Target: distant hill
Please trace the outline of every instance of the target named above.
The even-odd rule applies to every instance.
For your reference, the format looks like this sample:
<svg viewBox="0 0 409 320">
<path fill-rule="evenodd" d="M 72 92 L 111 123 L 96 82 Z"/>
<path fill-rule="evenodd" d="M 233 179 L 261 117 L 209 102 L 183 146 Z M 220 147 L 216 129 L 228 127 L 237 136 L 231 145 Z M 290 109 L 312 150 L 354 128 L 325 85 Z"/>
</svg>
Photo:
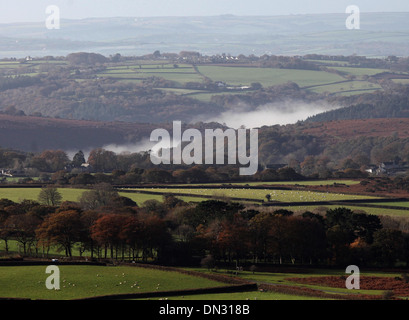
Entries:
<svg viewBox="0 0 409 320">
<path fill-rule="evenodd" d="M 230 53 L 234 55 L 243 54 L 252 54 L 303 55 L 311 52 L 338 55 L 349 55 L 354 54 L 372 56 L 409 55 L 409 13 L 361 13 L 361 30 L 347 30 L 345 26 L 346 14 L 342 12 L 338 14 L 314 14 L 279 16 L 240 16 L 228 15 L 204 17 L 100 18 L 77 20 L 62 20 L 60 30 L 48 30 L 43 22 L 31 23 L 0 24 L 0 58 L 5 57 L 46 56 L 44 55 L 64 56 L 73 51 L 87 51 L 109 55 L 119 52 L 124 55 L 141 55 L 159 50 L 163 52 L 179 52 L 183 50 L 192 50 L 210 54 Z"/>
<path fill-rule="evenodd" d="M 148 136 L 153 129 L 152 125 L 140 123 L 136 124 L 117 122 L 101 122 L 47 118 L 27 116 L 20 116 L 0 115 L 0 146 L 4 148 L 10 148 L 25 151 L 38 152 L 49 149 L 75 150 L 95 148 L 110 144 L 123 144 L 131 142 L 133 143 Z"/>
<path fill-rule="evenodd" d="M 295 159 L 301 162 L 310 156 L 328 158 L 336 164 L 350 157 L 356 157 L 364 155 L 367 159 L 376 162 L 382 159 L 389 160 L 398 155 L 403 159 L 407 156 L 405 146 L 409 144 L 409 119 L 379 119 L 349 120 L 322 122 L 300 122 L 296 124 L 281 126 L 265 126 L 259 129 L 259 161 L 260 165 L 279 163 L 286 163 Z M 0 147 L 29 152 L 40 152 L 46 150 L 63 150 L 72 155 L 76 151 L 81 150 L 87 153 L 96 148 L 103 148 L 117 153 L 126 152 L 131 153 L 149 150 L 149 139 L 151 131 L 157 128 L 164 128 L 172 132 L 172 123 L 158 124 L 151 124 L 120 122 L 100 122 L 46 118 L 27 116 L 20 116 L 0 115 Z M 214 123 L 205 124 L 198 123 L 187 127 L 199 129 L 221 127 Z"/>
<path fill-rule="evenodd" d="M 111 122 L 106 122 L 79 120 L 74 120 L 27 116 L 16 116 L 0 114 L 0 147 L 29 152 L 40 152 L 44 150 L 55 150 L 60 149 L 66 151 L 90 150 L 94 148 L 101 148 L 109 145 L 116 152 L 135 152 L 139 147 L 143 152 L 149 149 L 144 149 L 152 131 L 157 128 L 162 128 L 172 132 L 173 123 L 161 123 L 153 124 L 149 123 Z M 205 128 L 223 128 L 222 125 L 214 123 L 197 123 L 193 125 L 189 125 L 189 128 L 195 128 L 202 130 Z"/>
<path fill-rule="evenodd" d="M 338 120 L 368 119 L 381 118 L 409 118 L 409 87 L 403 86 L 398 89 L 393 91 L 380 91 L 369 94 L 365 94 L 355 97 L 351 96 L 343 99 L 338 99 L 341 103 L 345 103 L 348 106 L 321 113 L 308 118 L 307 121 L 312 122 L 324 122 Z"/>
</svg>

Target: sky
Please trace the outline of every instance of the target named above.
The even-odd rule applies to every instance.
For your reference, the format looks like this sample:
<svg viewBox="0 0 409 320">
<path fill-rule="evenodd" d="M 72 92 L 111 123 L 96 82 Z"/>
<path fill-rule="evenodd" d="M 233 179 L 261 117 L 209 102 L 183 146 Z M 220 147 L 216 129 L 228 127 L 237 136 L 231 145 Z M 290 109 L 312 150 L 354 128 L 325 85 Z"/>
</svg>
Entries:
<svg viewBox="0 0 409 320">
<path fill-rule="evenodd" d="M 310 1 L 302 0 L 250 0 L 144 0 L 0 0 L 0 23 L 27 22 L 35 22 L 42 21 L 47 18 L 46 8 L 51 5 L 59 6 L 61 19 L 80 19 L 100 17 L 146 17 L 169 16 L 208 16 L 228 14 L 241 15 L 264 15 L 268 16 L 275 15 L 332 13 L 345 13 L 346 6 L 353 5 L 358 6 L 361 12 L 409 12 L 409 1 L 405 0 L 314 0 Z"/>
</svg>

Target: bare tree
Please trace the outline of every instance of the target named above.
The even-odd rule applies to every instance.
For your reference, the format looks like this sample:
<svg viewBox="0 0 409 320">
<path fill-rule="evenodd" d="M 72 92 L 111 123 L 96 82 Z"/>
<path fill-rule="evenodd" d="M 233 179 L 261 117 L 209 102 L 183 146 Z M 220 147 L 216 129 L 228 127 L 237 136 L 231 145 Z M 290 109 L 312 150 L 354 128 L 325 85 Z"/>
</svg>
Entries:
<svg viewBox="0 0 409 320">
<path fill-rule="evenodd" d="M 48 186 L 43 188 L 42 188 L 40 192 L 38 197 L 38 201 L 42 204 L 43 204 L 51 206 L 57 206 L 61 203 L 62 199 L 62 195 L 61 194 L 56 187 L 52 186 Z"/>
</svg>

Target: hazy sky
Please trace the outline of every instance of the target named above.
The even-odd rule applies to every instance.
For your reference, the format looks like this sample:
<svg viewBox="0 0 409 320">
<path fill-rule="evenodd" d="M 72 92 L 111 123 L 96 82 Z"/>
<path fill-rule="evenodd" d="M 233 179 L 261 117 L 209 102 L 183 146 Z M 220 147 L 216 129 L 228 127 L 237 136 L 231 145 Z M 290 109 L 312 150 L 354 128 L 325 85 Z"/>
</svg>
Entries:
<svg viewBox="0 0 409 320">
<path fill-rule="evenodd" d="M 0 12 L 0 23 L 41 21 L 46 18 L 45 8 L 50 5 L 57 5 L 60 9 L 61 19 L 81 19 L 93 17 L 118 17 L 179 16 L 204 16 L 225 14 L 244 15 L 277 15 L 323 13 L 345 13 L 346 6 L 357 5 L 361 12 L 409 12 L 409 1 L 405 0 L 314 0 L 310 1 L 304 0 L 250 0 L 145 0 L 17 0 L 0 0 L 1 7 Z"/>
</svg>

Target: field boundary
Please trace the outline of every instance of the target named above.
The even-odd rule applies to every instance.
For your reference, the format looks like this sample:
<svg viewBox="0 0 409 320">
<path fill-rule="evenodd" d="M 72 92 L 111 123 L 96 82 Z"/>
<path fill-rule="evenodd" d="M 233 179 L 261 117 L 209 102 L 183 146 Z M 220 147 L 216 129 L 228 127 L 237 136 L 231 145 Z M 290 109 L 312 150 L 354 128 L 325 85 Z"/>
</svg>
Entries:
<svg viewBox="0 0 409 320">
<path fill-rule="evenodd" d="M 113 295 L 107 295 L 76 299 L 71 300 L 102 300 L 125 299 L 139 299 L 159 297 L 179 296 L 204 294 L 227 293 L 243 292 L 252 291 L 257 291 L 258 287 L 256 283 L 250 283 L 248 284 L 241 284 L 226 286 L 194 289 L 190 289 L 169 291 L 160 291 L 140 293 L 121 294 Z"/>
</svg>

